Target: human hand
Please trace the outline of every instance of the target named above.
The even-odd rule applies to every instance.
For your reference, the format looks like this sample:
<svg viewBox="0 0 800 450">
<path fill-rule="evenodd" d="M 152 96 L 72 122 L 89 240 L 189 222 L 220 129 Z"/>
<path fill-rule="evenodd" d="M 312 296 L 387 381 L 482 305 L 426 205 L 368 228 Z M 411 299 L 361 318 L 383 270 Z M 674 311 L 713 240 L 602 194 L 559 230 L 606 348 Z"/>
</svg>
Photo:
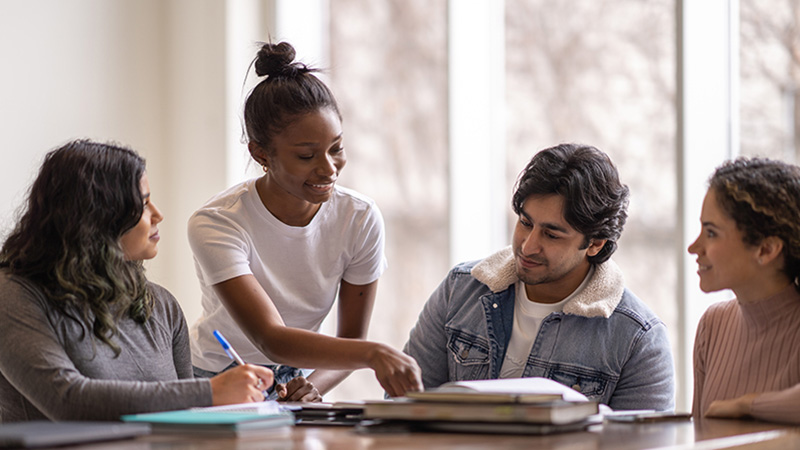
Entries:
<svg viewBox="0 0 800 450">
<path fill-rule="evenodd" d="M 299 376 L 286 383 L 278 384 L 276 387 L 276 392 L 278 395 L 278 401 L 318 402 L 322 402 L 322 397 L 317 388 L 303 376 Z"/>
<path fill-rule="evenodd" d="M 273 384 L 273 372 L 269 369 L 256 365 L 246 364 L 223 372 L 210 379 L 212 390 L 212 406 L 263 401 L 264 399 L 263 391 Z"/>
<path fill-rule="evenodd" d="M 369 366 L 373 369 L 380 384 L 387 393 L 392 397 L 396 397 L 404 395 L 407 391 L 420 391 L 424 390 L 421 379 L 421 371 L 416 361 L 410 356 L 388 346 L 381 344 L 376 344 L 370 353 L 369 358 Z"/>
<path fill-rule="evenodd" d="M 749 415 L 752 403 L 759 394 L 757 393 L 750 393 L 734 399 L 718 400 L 711 403 L 704 416 L 711 418 L 741 418 Z"/>
</svg>

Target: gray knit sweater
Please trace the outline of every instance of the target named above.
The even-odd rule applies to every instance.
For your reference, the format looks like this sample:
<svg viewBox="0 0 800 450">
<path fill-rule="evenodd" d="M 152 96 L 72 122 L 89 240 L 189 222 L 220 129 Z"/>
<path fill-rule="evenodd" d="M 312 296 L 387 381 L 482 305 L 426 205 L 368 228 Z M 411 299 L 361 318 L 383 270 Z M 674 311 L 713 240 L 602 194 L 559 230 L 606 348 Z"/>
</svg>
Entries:
<svg viewBox="0 0 800 450">
<path fill-rule="evenodd" d="M 95 338 L 86 326 L 66 317 L 51 306 L 40 289 L 23 278 L 11 275 L 4 268 L 0 273 L 0 423 L 35 420 L 117 420 L 123 414 L 176 409 L 211 405 L 212 397 L 209 379 L 193 379 L 186 321 L 178 303 L 166 289 L 151 283 L 149 287 L 155 298 L 153 314 L 145 324 L 139 324 L 126 317 L 119 324 L 119 333 L 112 338 L 122 350 L 117 358 L 110 347 Z"/>
</svg>

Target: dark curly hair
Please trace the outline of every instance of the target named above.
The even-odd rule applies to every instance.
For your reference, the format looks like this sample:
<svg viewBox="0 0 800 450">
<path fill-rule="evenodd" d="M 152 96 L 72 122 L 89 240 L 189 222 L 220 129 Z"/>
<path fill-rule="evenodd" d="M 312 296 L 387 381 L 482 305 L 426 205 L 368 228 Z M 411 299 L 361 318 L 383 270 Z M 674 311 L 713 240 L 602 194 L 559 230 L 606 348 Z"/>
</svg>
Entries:
<svg viewBox="0 0 800 450">
<path fill-rule="evenodd" d="M 53 306 L 70 318 L 86 325 L 95 336 L 119 354 L 119 347 L 111 340 L 117 332 L 117 322 L 125 313 L 141 324 L 151 315 L 153 299 L 148 291 L 142 261 L 126 261 L 119 242 L 122 235 L 137 224 L 143 213 L 144 204 L 139 184 L 145 171 L 145 161 L 132 150 L 116 145 L 96 143 L 86 140 L 75 140 L 46 154 L 37 177 L 31 186 L 23 214 L 0 250 L 0 265 L 12 273 L 30 280 L 40 287 Z"/>
<path fill-rule="evenodd" d="M 575 229 L 586 237 L 581 248 L 587 248 L 591 240 L 607 240 L 599 253 L 588 258 L 591 264 L 605 263 L 615 251 L 627 217 L 627 209 L 629 202 L 629 188 L 620 182 L 617 169 L 607 155 L 594 147 L 576 144 L 561 144 L 536 153 L 518 178 L 512 201 L 512 206 L 516 214 L 520 214 L 525 200 L 532 195 L 558 194 L 564 198 L 564 219 Z"/>
<path fill-rule="evenodd" d="M 780 161 L 763 158 L 749 158 L 741 157 L 724 163 L 717 168 L 709 180 L 709 188 L 714 190 L 720 207 L 735 221 L 737 228 L 743 232 L 744 242 L 750 245 L 758 245 L 766 237 L 775 236 L 783 240 L 784 272 L 800 292 L 800 167 Z"/>
<path fill-rule="evenodd" d="M 336 100 L 327 86 L 313 74 L 317 70 L 294 60 L 296 55 L 294 48 L 288 43 L 282 42 L 277 44 L 263 43 L 254 61 L 256 74 L 266 78 L 257 84 L 245 101 L 244 113 L 245 131 L 249 142 L 254 142 L 269 151 L 273 149 L 271 145 L 274 136 L 302 115 L 325 108 L 330 108 L 342 119 Z"/>
</svg>

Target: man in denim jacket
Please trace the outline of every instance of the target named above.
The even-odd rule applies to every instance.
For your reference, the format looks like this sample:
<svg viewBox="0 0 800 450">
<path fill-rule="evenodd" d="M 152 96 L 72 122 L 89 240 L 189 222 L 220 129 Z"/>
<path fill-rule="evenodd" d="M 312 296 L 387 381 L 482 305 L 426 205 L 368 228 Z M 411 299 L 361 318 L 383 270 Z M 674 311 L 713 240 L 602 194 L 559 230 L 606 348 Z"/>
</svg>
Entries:
<svg viewBox="0 0 800 450">
<path fill-rule="evenodd" d="M 616 410 L 635 409 L 673 410 L 674 404 L 673 363 L 665 324 L 625 286 L 620 269 L 611 259 L 627 217 L 628 188 L 619 181 L 617 170 L 607 155 L 593 147 L 565 144 L 537 152 L 519 178 L 512 203 L 518 217 L 511 246 L 480 261 L 456 265 L 428 300 L 403 350 L 418 361 L 426 388 L 436 387 L 448 381 L 524 377 L 545 377 L 560 382 Z"/>
</svg>

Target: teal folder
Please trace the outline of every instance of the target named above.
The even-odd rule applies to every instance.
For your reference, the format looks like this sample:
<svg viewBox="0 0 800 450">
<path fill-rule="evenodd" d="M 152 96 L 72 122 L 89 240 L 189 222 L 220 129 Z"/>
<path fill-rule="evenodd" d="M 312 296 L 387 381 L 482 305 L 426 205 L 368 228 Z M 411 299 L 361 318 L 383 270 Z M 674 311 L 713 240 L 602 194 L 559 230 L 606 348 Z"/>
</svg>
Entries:
<svg viewBox="0 0 800 450">
<path fill-rule="evenodd" d="M 122 420 L 126 422 L 162 423 L 167 424 L 209 424 L 228 425 L 256 421 L 261 421 L 284 418 L 288 416 L 283 413 L 279 413 L 267 415 L 242 412 L 202 412 L 202 410 L 179 410 L 174 411 L 128 415 L 122 416 Z"/>
<path fill-rule="evenodd" d="M 127 415 L 122 416 L 121 420 L 125 422 L 137 422 L 151 424 L 154 432 L 174 432 L 207 433 L 239 435 L 247 431 L 264 430 L 294 425 L 295 421 L 292 412 L 277 410 L 267 412 L 252 410 L 254 411 L 219 408 L 196 408 L 183 410 Z"/>
</svg>

